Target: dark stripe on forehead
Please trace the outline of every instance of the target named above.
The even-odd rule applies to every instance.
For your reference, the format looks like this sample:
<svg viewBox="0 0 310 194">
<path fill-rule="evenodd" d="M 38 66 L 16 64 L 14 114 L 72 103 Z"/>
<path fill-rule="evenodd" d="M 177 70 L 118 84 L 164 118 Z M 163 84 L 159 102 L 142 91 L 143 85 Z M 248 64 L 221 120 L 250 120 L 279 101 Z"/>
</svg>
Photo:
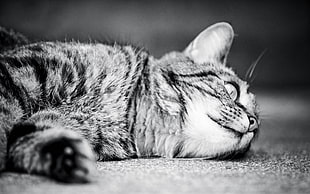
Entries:
<svg viewBox="0 0 310 194">
<path fill-rule="evenodd" d="M 175 74 L 173 73 L 174 76 L 185 77 L 201 77 L 214 76 L 219 78 L 217 74 L 216 73 L 212 71 L 209 71 L 205 72 L 207 71 L 202 71 L 202 72 L 190 74 Z"/>
<path fill-rule="evenodd" d="M 205 78 L 209 76 L 213 76 L 219 78 L 213 71 L 202 72 L 191 74 L 176 74 L 170 71 L 169 72 L 163 73 L 164 77 L 170 85 L 175 87 L 181 84 L 180 83 L 184 84 L 182 85 L 193 87 L 198 90 L 209 94 L 214 96 L 214 94 L 210 93 L 211 92 L 204 89 L 204 88 L 197 85 L 192 84 L 193 80 L 187 81 L 179 78 L 187 78 L 191 79 L 196 78 L 200 78 L 202 83 L 203 78 Z M 212 88 L 211 86 L 208 87 Z M 168 76 L 165 76 L 166 75 Z M 205 85 L 205 82 L 204 83 Z"/>
<path fill-rule="evenodd" d="M 193 84 L 181 81 L 184 85 L 195 88 L 197 90 L 202 93 L 207 94 L 213 97 L 218 98 L 218 97 L 217 95 L 212 93 L 204 88 Z M 209 86 L 210 88 L 210 89 L 214 90 L 213 88 Z"/>
</svg>

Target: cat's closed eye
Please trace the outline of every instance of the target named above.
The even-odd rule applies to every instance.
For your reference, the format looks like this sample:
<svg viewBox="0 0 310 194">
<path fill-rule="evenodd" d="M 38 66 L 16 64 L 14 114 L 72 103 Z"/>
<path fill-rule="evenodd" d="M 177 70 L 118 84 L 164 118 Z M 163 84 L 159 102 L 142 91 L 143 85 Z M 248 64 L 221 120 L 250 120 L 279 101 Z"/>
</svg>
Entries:
<svg viewBox="0 0 310 194">
<path fill-rule="evenodd" d="M 226 84 L 225 82 L 225 87 L 232 100 L 235 101 L 239 98 L 239 89 L 236 83 L 232 82 L 227 82 Z"/>
</svg>

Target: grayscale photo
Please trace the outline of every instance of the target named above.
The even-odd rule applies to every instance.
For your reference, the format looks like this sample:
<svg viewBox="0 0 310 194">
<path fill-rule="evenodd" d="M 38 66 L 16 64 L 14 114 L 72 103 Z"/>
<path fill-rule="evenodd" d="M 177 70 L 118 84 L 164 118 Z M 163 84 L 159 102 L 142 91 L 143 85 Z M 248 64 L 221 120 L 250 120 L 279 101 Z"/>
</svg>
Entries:
<svg viewBox="0 0 310 194">
<path fill-rule="evenodd" d="M 162 1 L 148 0 L 63 0 L 0 0 L 0 194 L 7 194 L 222 194 L 263 194 L 267 193 L 284 194 L 310 194 L 310 81 L 309 77 L 310 33 L 309 3 L 305 1 L 252 1 L 166 0 Z"/>
</svg>

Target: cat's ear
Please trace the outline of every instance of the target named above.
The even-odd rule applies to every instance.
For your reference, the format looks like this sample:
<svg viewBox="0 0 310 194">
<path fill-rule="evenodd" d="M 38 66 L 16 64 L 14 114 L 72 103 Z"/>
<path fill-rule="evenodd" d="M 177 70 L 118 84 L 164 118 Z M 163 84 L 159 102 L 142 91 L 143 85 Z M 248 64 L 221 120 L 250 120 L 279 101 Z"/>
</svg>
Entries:
<svg viewBox="0 0 310 194">
<path fill-rule="evenodd" d="M 215 62 L 225 64 L 231 46 L 233 41 L 234 36 L 234 32 L 232 27 L 230 24 L 223 22 L 217 23 L 209 27 L 200 33 L 189 45 L 184 51 L 184 54 L 192 59 L 195 63 Z"/>
</svg>

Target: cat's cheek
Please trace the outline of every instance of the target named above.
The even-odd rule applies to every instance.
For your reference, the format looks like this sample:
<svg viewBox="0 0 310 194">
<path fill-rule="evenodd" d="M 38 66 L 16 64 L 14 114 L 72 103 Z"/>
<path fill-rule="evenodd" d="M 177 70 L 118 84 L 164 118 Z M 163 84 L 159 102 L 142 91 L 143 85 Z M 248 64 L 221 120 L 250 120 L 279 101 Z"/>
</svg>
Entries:
<svg viewBox="0 0 310 194">
<path fill-rule="evenodd" d="M 219 143 L 224 142 L 228 139 L 234 138 L 232 137 L 234 136 L 230 133 L 226 133 L 228 132 L 220 126 L 209 118 L 204 115 L 190 115 L 192 116 L 188 118 L 187 122 L 187 126 L 185 132 L 187 136 L 192 138 L 206 141 L 210 143 Z"/>
<path fill-rule="evenodd" d="M 212 158 L 222 153 L 230 152 L 239 147 L 240 138 L 236 138 L 236 136 L 232 133 L 227 132 L 227 130 L 223 128 L 209 118 L 202 114 L 197 114 L 198 112 L 195 114 L 191 114 L 187 119 L 187 124 L 184 133 L 186 138 L 184 143 L 183 152 L 179 155 L 182 157 L 203 157 Z"/>
<path fill-rule="evenodd" d="M 207 100 L 201 97 L 197 97 L 188 101 L 186 109 L 187 109 L 187 115 L 185 124 L 186 124 L 184 132 L 187 136 L 192 138 L 206 141 L 212 144 L 213 143 L 218 144 L 216 143 L 221 143 L 225 142 L 230 139 L 234 138 L 234 134 L 227 132 L 227 129 L 225 129 L 209 117 L 211 114 L 214 118 L 218 117 L 219 111 L 221 106 L 220 101 L 211 98 Z M 195 95 L 198 96 L 200 95 Z"/>
<path fill-rule="evenodd" d="M 248 147 L 254 136 L 254 133 L 250 132 L 243 135 L 241 137 L 233 132 L 226 129 L 219 125 L 211 119 L 199 108 L 195 109 L 191 108 L 192 109 L 188 109 L 188 115 L 186 119 L 186 123 L 184 131 L 185 137 L 184 147 L 182 153 L 180 153 L 180 157 L 204 157 L 211 158 L 216 157 L 224 153 L 228 153 L 244 149 L 244 148 Z"/>
</svg>

